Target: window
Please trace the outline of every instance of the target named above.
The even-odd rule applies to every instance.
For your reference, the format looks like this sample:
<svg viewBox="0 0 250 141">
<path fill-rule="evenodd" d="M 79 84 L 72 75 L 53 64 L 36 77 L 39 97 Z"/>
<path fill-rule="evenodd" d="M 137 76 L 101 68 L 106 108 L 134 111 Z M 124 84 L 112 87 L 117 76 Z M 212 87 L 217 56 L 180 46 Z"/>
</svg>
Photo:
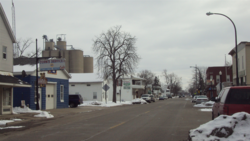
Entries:
<svg viewBox="0 0 250 141">
<path fill-rule="evenodd" d="M 7 59 L 7 47 L 4 46 L 3 49 L 3 59 Z"/>
<path fill-rule="evenodd" d="M 97 92 L 94 92 L 93 95 L 93 99 L 97 99 Z"/>
<path fill-rule="evenodd" d="M 76 85 L 71 85 L 73 87 Z"/>
<path fill-rule="evenodd" d="M 216 81 L 217 83 L 220 82 L 220 75 L 216 75 Z"/>
<path fill-rule="evenodd" d="M 3 88 L 3 105 L 6 106 L 11 106 L 11 88 Z"/>
<path fill-rule="evenodd" d="M 89 84 L 87 84 L 87 86 L 92 86 Z"/>
<path fill-rule="evenodd" d="M 244 69 L 244 64 L 243 55 L 242 58 L 242 69 Z"/>
<path fill-rule="evenodd" d="M 229 88 L 227 89 L 225 89 L 224 93 L 223 93 L 221 98 L 220 101 L 221 103 L 225 103 L 226 98 L 228 94 Z"/>
<path fill-rule="evenodd" d="M 213 75 L 210 75 L 210 80 L 213 79 Z"/>
<path fill-rule="evenodd" d="M 230 82 L 230 75 L 227 75 L 227 82 Z"/>
<path fill-rule="evenodd" d="M 64 102 L 64 85 L 60 85 L 60 98 L 61 102 Z"/>
</svg>

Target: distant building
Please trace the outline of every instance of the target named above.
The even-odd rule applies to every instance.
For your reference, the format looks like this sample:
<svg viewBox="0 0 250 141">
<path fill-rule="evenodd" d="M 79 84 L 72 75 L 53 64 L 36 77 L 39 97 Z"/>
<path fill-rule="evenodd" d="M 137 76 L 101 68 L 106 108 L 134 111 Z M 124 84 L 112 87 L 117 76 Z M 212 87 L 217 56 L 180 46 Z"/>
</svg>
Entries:
<svg viewBox="0 0 250 141">
<path fill-rule="evenodd" d="M 69 94 L 80 94 L 82 97 L 84 102 L 85 101 L 105 101 L 105 92 L 103 89 L 104 80 L 100 78 L 98 78 L 97 74 L 93 73 L 71 73 L 72 78 L 69 81 Z"/>
<path fill-rule="evenodd" d="M 65 40 L 60 37 L 58 37 L 56 46 L 55 43 L 51 38 L 48 42 L 48 40 L 45 40 L 45 50 L 42 51 L 42 57 L 48 57 L 65 58 L 66 60 L 65 64 L 66 70 L 70 73 L 93 73 L 93 57 L 92 57 L 88 55 L 83 55 L 83 51 L 78 49 L 74 49 L 72 45 L 68 45 L 67 46 L 66 40 Z M 66 48 L 69 47 L 70 46 L 70 48 Z"/>
<path fill-rule="evenodd" d="M 237 45 L 238 57 L 238 69 L 239 85 L 250 85 L 250 52 L 250 42 L 242 42 Z M 233 84 L 236 85 L 236 55 L 235 48 L 233 48 L 229 53 L 232 57 L 233 75 Z"/>
<path fill-rule="evenodd" d="M 206 79 L 207 77 L 206 84 L 206 94 L 208 98 L 215 97 L 218 95 L 216 88 L 216 85 L 220 83 L 221 82 L 232 82 L 232 66 L 217 66 L 213 67 L 208 67 L 206 71 Z M 221 71 L 222 75 L 220 76 L 219 72 Z"/>
</svg>

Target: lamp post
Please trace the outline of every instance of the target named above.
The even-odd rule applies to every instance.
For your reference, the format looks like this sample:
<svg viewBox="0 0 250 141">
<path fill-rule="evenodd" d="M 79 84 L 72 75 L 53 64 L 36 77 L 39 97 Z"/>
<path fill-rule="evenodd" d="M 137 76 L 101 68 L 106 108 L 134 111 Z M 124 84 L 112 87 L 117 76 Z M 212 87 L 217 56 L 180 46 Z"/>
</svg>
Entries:
<svg viewBox="0 0 250 141">
<path fill-rule="evenodd" d="M 210 94 L 210 100 L 213 96 L 213 92 L 212 89 L 213 91 L 212 84 L 213 79 L 210 79 L 211 84 L 210 82 L 211 85 L 210 86 L 211 89 Z"/>
<path fill-rule="evenodd" d="M 222 72 L 221 71 L 219 72 L 220 78 L 220 92 L 222 89 Z"/>
<path fill-rule="evenodd" d="M 232 23 L 234 27 L 235 35 L 235 44 L 236 58 L 236 85 L 239 86 L 238 71 L 238 58 L 237 43 L 237 34 L 236 27 L 233 21 L 227 16 L 223 14 L 219 13 L 213 13 L 209 12 L 205 14 L 208 16 L 213 15 L 220 15 L 225 17 L 229 19 Z"/>
</svg>

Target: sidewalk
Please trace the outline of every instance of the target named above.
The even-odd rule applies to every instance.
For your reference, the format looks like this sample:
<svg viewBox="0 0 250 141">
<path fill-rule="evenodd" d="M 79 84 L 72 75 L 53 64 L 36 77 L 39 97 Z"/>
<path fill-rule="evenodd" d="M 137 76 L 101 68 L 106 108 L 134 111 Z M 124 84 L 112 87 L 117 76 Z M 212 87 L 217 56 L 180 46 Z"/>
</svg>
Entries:
<svg viewBox="0 0 250 141">
<path fill-rule="evenodd" d="M 43 110 L 41 111 L 46 111 L 53 115 L 55 119 L 56 118 L 61 117 L 66 115 L 70 115 L 80 113 L 89 112 L 104 109 L 108 108 L 107 107 L 89 106 L 81 106 L 83 107 L 71 108 L 53 109 L 47 110 Z M 19 113 L 21 114 L 16 114 L 0 115 L 0 120 L 8 120 L 17 119 L 21 119 L 21 121 L 18 121 L 7 123 L 6 126 L 13 126 L 21 123 L 26 122 L 33 120 L 38 120 L 47 119 L 44 117 L 35 117 L 33 116 L 39 114 L 37 113 Z"/>
</svg>

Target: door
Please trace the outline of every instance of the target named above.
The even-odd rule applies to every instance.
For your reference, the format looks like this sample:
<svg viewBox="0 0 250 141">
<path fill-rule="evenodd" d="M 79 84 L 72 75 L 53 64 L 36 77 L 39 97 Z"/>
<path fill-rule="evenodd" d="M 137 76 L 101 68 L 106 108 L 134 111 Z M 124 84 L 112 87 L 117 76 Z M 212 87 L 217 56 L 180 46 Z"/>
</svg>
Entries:
<svg viewBox="0 0 250 141">
<path fill-rule="evenodd" d="M 46 109 L 54 109 L 54 104 L 55 106 L 54 101 L 55 85 L 53 85 L 49 84 L 51 85 L 46 85 Z"/>
</svg>

